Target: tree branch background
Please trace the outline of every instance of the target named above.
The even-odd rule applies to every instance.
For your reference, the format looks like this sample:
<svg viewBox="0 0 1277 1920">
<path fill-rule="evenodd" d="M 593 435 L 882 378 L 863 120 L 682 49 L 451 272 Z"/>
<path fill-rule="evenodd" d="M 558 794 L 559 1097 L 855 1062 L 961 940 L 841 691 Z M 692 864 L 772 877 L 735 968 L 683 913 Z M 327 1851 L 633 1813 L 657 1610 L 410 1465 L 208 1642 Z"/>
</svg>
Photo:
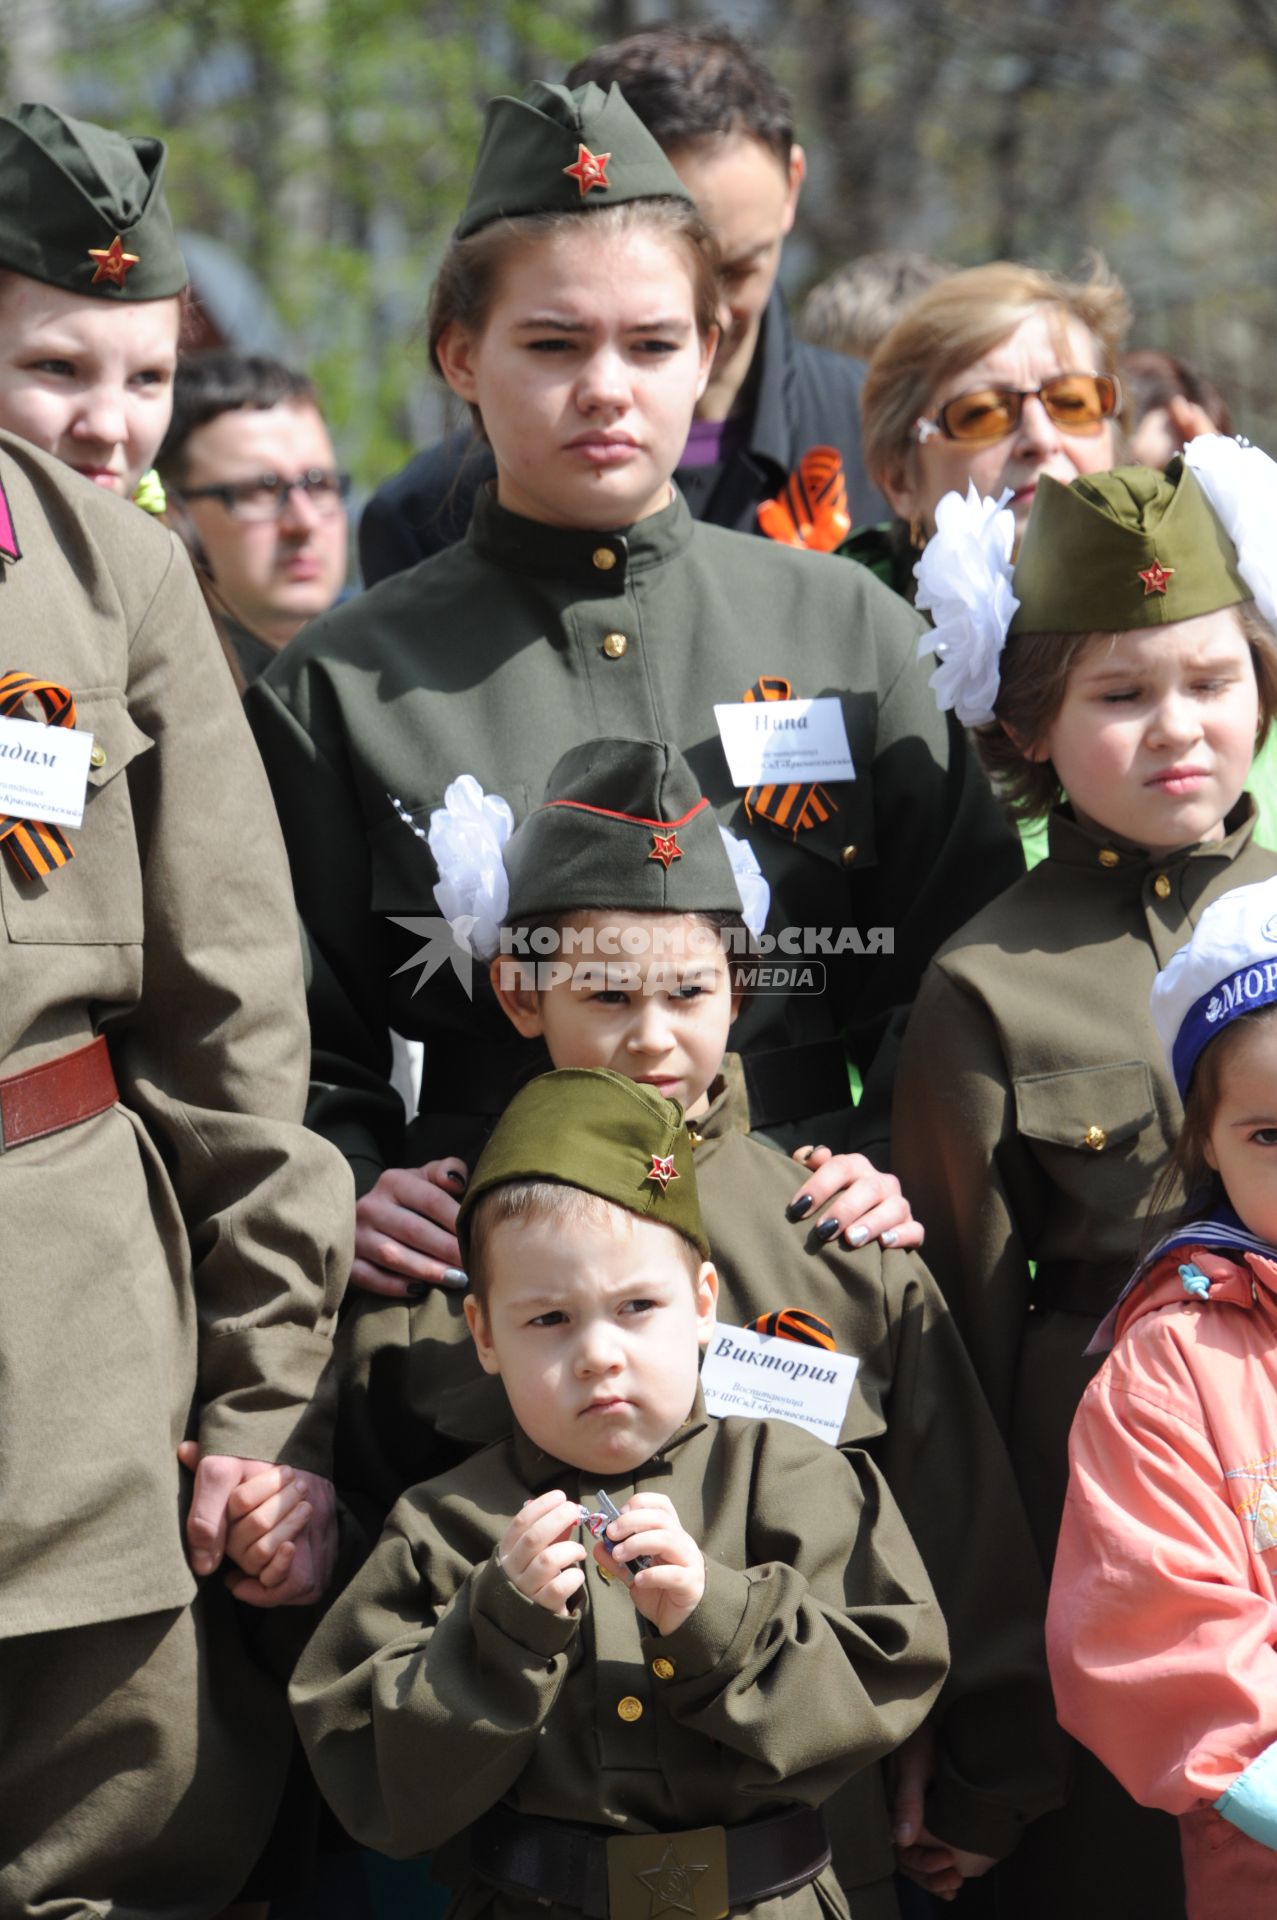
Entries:
<svg viewBox="0 0 1277 1920">
<path fill-rule="evenodd" d="M 1073 269 L 1096 248 L 1124 279 L 1137 314 L 1132 343 L 1168 346 L 1213 375 L 1231 403 L 1239 428 L 1277 453 L 1277 248 L 1277 0 L 772 0 L 734 0 L 717 8 L 620 0 L 67 0 L 0 0 L 0 92 L 9 103 L 32 97 L 130 131 L 161 133 L 171 144 L 168 192 L 181 229 L 218 240 L 251 269 L 282 326 L 282 348 L 317 377 L 343 460 L 368 489 L 440 429 L 443 402 L 426 371 L 421 325 L 431 273 L 462 200 L 486 96 L 561 73 L 587 47 L 657 20 L 721 18 L 750 34 L 793 93 L 812 172 L 785 264 L 791 297 L 854 254 L 882 246 L 923 248 L 959 266 L 1007 256 Z"/>
</svg>

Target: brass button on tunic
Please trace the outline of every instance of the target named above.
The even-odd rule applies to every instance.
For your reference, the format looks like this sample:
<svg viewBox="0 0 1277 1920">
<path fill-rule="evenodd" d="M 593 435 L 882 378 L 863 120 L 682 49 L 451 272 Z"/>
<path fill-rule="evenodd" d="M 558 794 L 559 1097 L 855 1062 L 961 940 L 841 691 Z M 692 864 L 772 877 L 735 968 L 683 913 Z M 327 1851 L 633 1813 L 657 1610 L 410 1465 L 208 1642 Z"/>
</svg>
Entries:
<svg viewBox="0 0 1277 1920">
<path fill-rule="evenodd" d="M 592 561 L 595 568 L 601 571 L 610 571 L 616 566 L 616 555 L 610 548 L 600 547 L 593 551 Z"/>
<path fill-rule="evenodd" d="M 620 1700 L 617 1706 L 617 1714 L 624 1722 L 633 1723 L 640 1719 L 643 1713 L 643 1706 L 640 1700 L 634 1696 L 628 1694 Z"/>
<path fill-rule="evenodd" d="M 1172 890 L 1172 884 L 1167 874 L 1159 873 L 1154 880 L 1153 889 L 1158 899 L 1163 900 L 1168 898 Z"/>
<path fill-rule="evenodd" d="M 605 637 L 602 643 L 602 650 L 609 659 L 619 659 L 626 653 L 628 646 L 628 639 L 624 634 L 617 632 L 610 632 Z"/>
</svg>

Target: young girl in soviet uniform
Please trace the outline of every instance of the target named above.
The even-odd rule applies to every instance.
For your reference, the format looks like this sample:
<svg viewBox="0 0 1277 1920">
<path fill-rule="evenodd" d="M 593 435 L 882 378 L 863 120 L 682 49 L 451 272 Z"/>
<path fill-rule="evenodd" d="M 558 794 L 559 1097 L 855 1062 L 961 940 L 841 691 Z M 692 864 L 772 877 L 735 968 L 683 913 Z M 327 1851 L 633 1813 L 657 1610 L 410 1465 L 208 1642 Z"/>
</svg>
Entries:
<svg viewBox="0 0 1277 1920">
<path fill-rule="evenodd" d="M 504 1920 L 542 1910 L 549 1920 L 641 1920 L 670 1908 L 706 1920 L 743 1908 L 761 1920 L 847 1920 L 821 1808 L 846 1778 L 894 1749 L 924 1717 L 946 1670 L 943 1624 L 920 1561 L 888 1491 L 863 1453 L 839 1451 L 787 1422 L 709 1417 L 699 1388 L 698 1351 L 714 1327 L 715 1276 L 698 1204 L 692 1143 L 679 1104 L 616 1073 L 587 1069 L 541 1075 L 516 1095 L 480 1159 L 458 1223 L 473 1280 L 466 1313 L 485 1372 L 501 1378 L 515 1422 L 505 1438 L 399 1501 L 369 1561 L 324 1620 L 296 1670 L 293 1704 L 321 1788 L 358 1839 L 398 1855 L 418 1854 L 468 1829 L 469 1863 L 453 1912 Z M 582 1501 L 619 1508 L 590 1567 Z"/>
<path fill-rule="evenodd" d="M 1178 1815 L 1191 1920 L 1256 1920 L 1277 1908 L 1277 883 L 1271 880 L 1215 901 L 1155 984 L 1151 1010 L 1186 1111 L 1172 1170 L 1191 1197 L 1185 1219 L 1147 1255 L 1111 1320 L 1113 1350 L 1082 1399 L 1070 1440 L 1071 1475 L 1056 1559 L 1048 1631 L 1060 1718 L 1141 1801 Z"/>
<path fill-rule="evenodd" d="M 689 1117 L 701 1206 L 719 1278 L 719 1318 L 737 1327 L 789 1309 L 820 1317 L 838 1350 L 858 1361 L 839 1444 L 866 1451 L 883 1474 L 917 1543 L 947 1619 L 952 1672 L 905 1773 L 920 1783 L 896 1801 L 879 1768 L 865 1769 L 840 1796 L 834 1814 L 835 1864 L 855 1920 L 894 1920 L 893 1833 L 905 1866 L 947 1892 L 1014 1846 L 1027 1822 L 1062 1794 L 1062 1754 L 1039 1642 L 1044 1593 L 1003 1445 L 954 1326 L 921 1259 L 868 1243 L 853 1252 L 812 1208 L 809 1234 L 786 1218 L 793 1166 L 746 1131 L 739 1061 L 723 1052 L 738 1001 L 732 974 L 750 965 L 741 936 L 771 925 L 767 890 L 749 846 L 725 836 L 678 749 L 652 742 L 603 739 L 572 749 L 553 771 L 544 798 L 507 840 L 509 811 L 462 780 L 429 830 L 442 875 L 438 892 L 480 958 L 492 953 L 506 922 L 491 978 L 500 1003 L 529 1048 L 542 1041 L 555 1067 L 611 1068 L 678 1100 Z M 458 1295 L 436 1287 L 416 1306 L 363 1297 L 347 1319 L 340 1342 L 349 1367 L 338 1439 L 341 1470 L 394 1493 L 432 1469 L 432 1449 L 481 1438 L 477 1414 L 494 1382 L 479 1382 Z"/>
<path fill-rule="evenodd" d="M 1254 511 L 1262 528 L 1275 470 L 1263 455 L 1217 440 L 1162 475 L 1137 467 L 1060 483 L 1042 478 L 1014 572 L 1010 572 L 1011 523 L 993 503 L 947 497 L 920 571 L 921 598 L 936 607 L 937 692 L 977 729 L 979 749 L 1024 813 L 1049 812 L 1049 858 L 943 948 L 923 985 L 903 1050 L 895 1111 L 896 1162 L 928 1234 L 928 1253 L 1006 1435 L 1044 1563 L 1050 1565 L 1066 1480 L 1066 1436 L 1077 1401 L 1096 1364 L 1084 1349 L 1134 1263 L 1151 1190 L 1179 1130 L 1180 1100 L 1161 1060 L 1146 1004 L 1153 979 L 1210 903 L 1231 886 L 1272 874 L 1277 860 L 1251 843 L 1255 807 L 1242 788 L 1277 695 L 1272 635 L 1253 602 L 1274 614 L 1266 549 L 1246 533 Z M 1177 1841 L 1170 1821 L 1137 1808 L 1082 1754 L 1070 1807 L 1037 1823 L 1005 1871 L 1011 1898 L 1036 1915 L 1182 1911 Z M 1096 1836 L 1104 1835 L 1105 1872 L 1093 1873 Z"/>
<path fill-rule="evenodd" d="M 1019 856 L 960 731 L 936 713 L 913 655 L 920 622 L 862 570 L 694 522 L 670 482 L 714 348 L 718 293 L 712 244 L 673 168 L 618 94 L 587 86 L 573 93 L 551 86 L 492 103 L 467 204 L 435 289 L 430 330 L 434 357 L 454 390 L 478 411 L 497 460 L 495 492 L 481 494 L 465 541 L 312 624 L 250 691 L 247 703 L 279 805 L 311 953 L 315 1088 L 310 1121 L 347 1152 L 366 1200 L 360 1217 L 429 1259 L 431 1186 L 412 1171 L 435 1153 L 472 1151 L 528 1066 L 482 980 L 469 1000 L 442 947 L 426 947 L 413 919 L 428 911 L 436 870 L 427 848 L 402 829 L 391 794 L 423 823 L 455 776 L 468 771 L 523 817 L 566 748 L 600 733 L 671 741 L 685 751 L 721 820 L 750 830 L 783 927 L 863 931 L 828 961 L 824 995 L 759 998 L 744 1011 L 739 1034 L 754 1124 L 782 1143 L 885 1149 L 894 1028 L 937 941 L 1019 871 Z M 766 699 L 783 691 L 823 698 L 834 746 L 818 777 L 780 781 L 728 765 L 719 723 L 757 734 Z M 421 1109 L 409 1127 L 390 1080 L 390 1030 L 426 1043 Z M 846 1049 L 861 1069 L 867 1096 L 854 1114 L 847 1095 Z M 441 1276 L 408 1260 L 393 1269 L 392 1283 Z M 891 928 L 893 952 L 868 950 L 869 928 Z"/>
</svg>

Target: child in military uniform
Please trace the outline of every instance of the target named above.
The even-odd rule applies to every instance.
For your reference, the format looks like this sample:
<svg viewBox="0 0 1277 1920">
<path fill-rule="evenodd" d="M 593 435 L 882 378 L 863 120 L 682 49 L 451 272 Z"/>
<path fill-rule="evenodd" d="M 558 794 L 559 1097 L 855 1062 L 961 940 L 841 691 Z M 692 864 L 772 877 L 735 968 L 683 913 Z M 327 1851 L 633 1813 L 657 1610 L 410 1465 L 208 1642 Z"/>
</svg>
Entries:
<svg viewBox="0 0 1277 1920">
<path fill-rule="evenodd" d="M 679 743 L 723 822 L 759 821 L 755 846 L 785 925 L 857 931 L 826 959 L 826 994 L 751 1000 L 738 1029 L 753 1125 L 787 1148 L 814 1141 L 885 1154 L 894 1035 L 937 941 L 1020 871 L 1019 855 L 959 729 L 937 715 L 914 656 L 921 623 L 862 570 L 695 522 L 670 482 L 714 349 L 719 298 L 714 247 L 677 174 L 619 94 L 590 86 L 492 102 L 467 204 L 436 283 L 430 329 L 433 356 L 452 389 L 480 416 L 498 467 L 494 491 L 481 494 L 465 541 L 313 623 L 250 690 L 246 703 L 277 798 L 310 950 L 315 1089 L 309 1118 L 354 1164 L 361 1196 L 359 1235 L 412 1244 L 390 1282 L 441 1277 L 429 1231 L 436 1195 L 415 1170 L 437 1154 L 474 1149 L 517 1085 L 526 1060 L 483 982 L 471 1001 L 450 964 L 421 970 L 419 915 L 438 874 L 427 847 L 402 830 L 391 796 L 422 822 L 463 770 L 525 814 L 563 751 L 600 731 Z M 722 736 L 765 735 L 768 702 L 783 690 L 819 699 L 831 742 L 821 779 L 778 780 L 729 757 Z M 391 1079 L 391 1032 L 425 1043 L 425 1082 L 411 1123 Z M 890 1192 L 875 1163 L 865 1159 L 865 1210 Z M 858 1108 L 848 1100 L 848 1050 L 867 1089 Z"/>
<path fill-rule="evenodd" d="M 81 737 L 82 820 L 65 832 L 30 804 L 0 809 L 0 1505 L 0 1909 L 7 1916 L 116 1912 L 162 1920 L 203 1920 L 239 1892 L 273 1819 L 293 1739 L 284 1697 L 247 1653 L 235 1598 L 266 1606 L 320 1592 L 330 1563 L 329 1402 L 318 1390 L 348 1264 L 349 1185 L 339 1159 L 302 1126 L 305 1038 L 295 924 L 279 903 L 287 872 L 265 785 L 184 555 L 174 538 L 125 501 L 164 430 L 185 270 L 161 190 L 164 147 L 26 106 L 0 121 L 0 374 L 0 565 L 6 626 L 0 705 L 7 726 Z"/>
<path fill-rule="evenodd" d="M 1049 858 L 940 951 L 911 1018 L 896 1088 L 895 1162 L 928 1228 L 928 1253 L 1008 1441 L 1044 1565 L 1051 1562 L 1067 1476 L 1066 1437 L 1081 1392 L 1097 1364 L 1087 1343 L 1135 1263 L 1151 1193 L 1177 1135 L 1182 1109 L 1147 1010 L 1153 978 L 1219 894 L 1277 870 L 1277 858 L 1253 844 L 1254 807 L 1243 786 L 1277 705 L 1269 541 L 1276 471 L 1262 453 L 1206 439 L 1161 474 L 1135 467 L 1061 483 L 1042 478 L 1013 573 L 1009 519 L 992 503 L 947 496 L 920 567 L 920 602 L 935 612 L 936 693 L 976 730 L 980 750 L 1023 816 L 1049 815 Z M 1006 1898 L 1037 1914 L 1183 1912 L 1178 1847 L 1170 1819 L 1134 1807 L 1090 1756 L 1080 1754 L 1071 1806 L 1038 1824 L 1006 1870 Z M 1094 1874 L 1095 1844 L 1105 1845 L 1104 1874 Z"/>
<path fill-rule="evenodd" d="M 732 976 L 749 965 L 743 939 L 768 921 L 768 894 L 749 845 L 724 833 L 678 750 L 652 742 L 597 740 L 570 751 L 554 770 L 543 802 L 502 845 L 500 801 L 461 782 L 430 829 L 442 876 L 439 889 L 483 958 L 504 916 L 503 951 L 491 961 L 493 990 L 524 1040 L 558 1067 L 608 1067 L 680 1101 L 690 1118 L 702 1206 L 720 1279 L 720 1312 L 737 1326 L 786 1308 L 815 1313 L 858 1364 L 840 1443 L 867 1449 L 883 1473 L 917 1541 L 947 1618 L 954 1664 L 931 1723 L 903 1764 L 911 1782 L 889 1814 L 884 1780 L 867 1770 L 838 1802 L 835 1860 L 856 1917 L 894 1914 L 892 1836 L 903 1828 L 902 1862 L 944 1892 L 1013 1847 L 1025 1822 L 1060 1796 L 1060 1754 L 1039 1636 L 1043 1595 L 1005 1451 L 948 1314 L 922 1261 L 906 1251 L 840 1246 L 815 1208 L 806 1247 L 792 1221 L 792 1167 L 746 1131 L 738 1061 L 723 1052 L 740 997 Z M 475 1382 L 458 1296 L 435 1288 L 415 1307 L 362 1299 L 342 1332 L 348 1374 L 339 1437 L 340 1474 L 390 1499 L 446 1450 L 501 1430 L 509 1412 Z"/>
<path fill-rule="evenodd" d="M 784 1422 L 709 1418 L 698 1387 L 697 1356 L 713 1325 L 716 1279 L 697 1202 L 693 1144 L 678 1105 L 618 1074 L 586 1069 L 542 1075 L 515 1097 L 480 1159 L 458 1222 L 472 1279 L 466 1314 L 485 1373 L 500 1377 L 515 1417 L 513 1435 L 399 1501 L 370 1560 L 325 1619 L 302 1659 L 291 1691 L 298 1723 L 322 1789 L 357 1838 L 397 1855 L 420 1853 L 471 1827 L 469 1868 L 454 1911 L 516 1916 L 537 1911 L 639 1920 L 670 1905 L 708 1920 L 744 1906 L 761 1917 L 845 1915 L 819 1808 L 850 1774 L 892 1750 L 923 1718 L 946 1668 L 942 1620 L 906 1529 L 872 1465 Z M 578 1536 L 587 1501 L 618 1510 L 592 1555 Z"/>
</svg>

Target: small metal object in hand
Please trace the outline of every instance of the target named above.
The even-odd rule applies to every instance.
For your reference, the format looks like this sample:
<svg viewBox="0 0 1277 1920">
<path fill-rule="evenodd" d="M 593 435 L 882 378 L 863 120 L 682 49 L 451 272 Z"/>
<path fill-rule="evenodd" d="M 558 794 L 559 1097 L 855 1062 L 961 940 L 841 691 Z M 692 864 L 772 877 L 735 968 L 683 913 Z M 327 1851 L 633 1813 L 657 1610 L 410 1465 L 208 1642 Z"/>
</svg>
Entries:
<svg viewBox="0 0 1277 1920">
<path fill-rule="evenodd" d="M 605 1530 L 610 1522 L 620 1517 L 620 1511 L 604 1490 L 599 1489 L 597 1495 L 600 1505 L 599 1511 L 593 1513 L 583 1506 L 579 1508 L 580 1522 L 596 1539 L 600 1540 L 609 1554 L 614 1553 L 614 1544 L 607 1539 Z M 631 1572 L 637 1572 L 652 1565 L 654 1560 L 649 1556 L 641 1555 L 625 1564 Z"/>
</svg>

